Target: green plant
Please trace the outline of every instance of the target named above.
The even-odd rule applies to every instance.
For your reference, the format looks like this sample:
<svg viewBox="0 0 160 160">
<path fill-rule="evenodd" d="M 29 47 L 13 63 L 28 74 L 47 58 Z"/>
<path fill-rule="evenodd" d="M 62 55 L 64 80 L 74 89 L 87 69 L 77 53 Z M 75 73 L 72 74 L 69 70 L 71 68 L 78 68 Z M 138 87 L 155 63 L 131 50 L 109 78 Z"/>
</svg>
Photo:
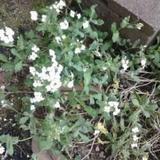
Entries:
<svg viewBox="0 0 160 160">
<path fill-rule="evenodd" d="M 142 118 L 147 119 L 154 115 L 158 107 L 156 98 L 154 97 L 155 93 L 143 91 L 143 86 L 150 84 L 159 84 L 158 77 L 147 77 L 149 72 L 145 71 L 146 68 L 155 65 L 145 63 L 154 57 L 145 55 L 143 46 L 136 54 L 132 54 L 128 45 L 127 41 L 120 36 L 120 30 L 126 28 L 140 28 L 140 25 L 129 23 L 129 17 L 125 18 L 119 26 L 113 23 L 111 27 L 112 34 L 112 38 L 109 38 L 108 34 L 97 30 L 98 26 L 103 24 L 103 21 L 98 18 L 95 12 L 95 6 L 92 6 L 90 10 L 83 10 L 79 13 L 67 7 L 64 1 L 60 0 L 52 5 L 41 10 L 42 19 L 39 19 L 40 15 L 35 11 L 31 11 L 31 18 L 37 25 L 36 29 L 19 36 L 12 44 L 12 37 L 8 36 L 11 43 L 2 43 L 3 46 L 8 49 L 8 52 L 0 55 L 1 67 L 5 73 L 7 86 L 1 90 L 1 100 L 5 100 L 2 105 L 13 109 L 21 113 L 17 120 L 23 130 L 29 130 L 32 138 L 36 139 L 41 150 L 50 150 L 56 155 L 63 155 L 64 159 L 78 159 L 78 156 L 73 158 L 71 153 L 75 146 L 79 144 L 91 144 L 88 154 L 79 158 L 83 160 L 89 157 L 95 143 L 102 144 L 106 151 L 106 155 L 118 160 L 123 159 L 139 159 L 146 155 L 149 147 L 145 143 L 141 146 L 143 139 L 142 135 L 144 126 L 141 122 Z M 13 145 L 24 139 L 12 138 L 7 135 L 1 135 L 0 141 L 7 144 L 7 149 L 9 154 L 13 153 Z M 6 42 L 4 37 L 0 37 L 2 41 Z M 7 36 L 6 27 L 4 31 Z"/>
</svg>

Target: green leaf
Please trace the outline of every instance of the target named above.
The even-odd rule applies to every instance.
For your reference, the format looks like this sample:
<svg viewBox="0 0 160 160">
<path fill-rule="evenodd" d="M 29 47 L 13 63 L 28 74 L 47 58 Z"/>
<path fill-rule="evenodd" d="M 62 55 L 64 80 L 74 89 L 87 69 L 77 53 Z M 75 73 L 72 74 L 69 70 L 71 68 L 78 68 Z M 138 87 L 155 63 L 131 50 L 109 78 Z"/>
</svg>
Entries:
<svg viewBox="0 0 160 160">
<path fill-rule="evenodd" d="M 13 48 L 12 50 L 11 48 L 11 53 L 16 57 L 19 59 L 22 59 L 21 55 L 19 54 L 15 48 Z"/>
<path fill-rule="evenodd" d="M 14 72 L 14 64 L 12 63 L 4 63 L 2 66 L 3 69 L 7 72 Z"/>
<path fill-rule="evenodd" d="M 24 48 L 24 40 L 22 36 L 19 36 L 17 43 L 17 45 L 18 49 L 23 50 Z"/>
<path fill-rule="evenodd" d="M 23 66 L 22 61 L 18 62 L 15 66 L 15 72 L 17 72 L 21 70 L 22 70 Z"/>
<path fill-rule="evenodd" d="M 126 130 L 125 129 L 125 123 L 124 118 L 121 117 L 120 122 L 120 126 L 122 131 Z"/>
<path fill-rule="evenodd" d="M 129 25 L 130 17 L 129 15 L 128 17 L 126 17 L 122 20 L 121 25 L 120 23 L 121 28 L 125 28 Z"/>
<path fill-rule="evenodd" d="M 79 133 L 80 138 L 81 136 L 82 141 L 86 143 L 89 142 L 90 139 L 85 135 L 81 133 Z"/>
<path fill-rule="evenodd" d="M 90 116 L 95 117 L 99 114 L 98 113 L 97 110 L 94 109 L 88 106 L 85 106 L 84 109 Z"/>
<path fill-rule="evenodd" d="M 118 32 L 117 31 L 117 27 L 116 23 L 114 23 L 111 25 L 111 29 L 112 33 Z"/>
<path fill-rule="evenodd" d="M 5 143 L 6 144 L 7 152 L 9 155 L 13 155 L 14 151 L 13 145 L 17 144 L 19 140 L 18 137 L 13 137 L 9 135 L 3 135 L 1 136 L 0 137 L 0 142 Z"/>
<path fill-rule="evenodd" d="M 89 88 L 90 84 L 92 71 L 93 70 L 89 69 L 88 70 L 84 72 L 84 90 L 88 95 L 89 92 L 89 90 L 90 86 Z"/>
<path fill-rule="evenodd" d="M 140 105 L 138 99 L 134 98 L 132 99 L 131 99 L 134 106 L 139 106 Z"/>
<path fill-rule="evenodd" d="M 147 111 L 144 110 L 142 111 L 145 117 L 148 118 L 150 117 L 150 113 Z"/>
<path fill-rule="evenodd" d="M 4 62 L 8 62 L 7 58 L 4 54 L 0 54 L 0 61 Z"/>
<path fill-rule="evenodd" d="M 112 40 L 114 43 L 117 42 L 119 42 L 120 38 L 119 31 L 117 31 L 113 33 Z"/>
<path fill-rule="evenodd" d="M 38 142 L 39 146 L 41 150 L 47 150 L 51 148 L 52 147 L 52 143 L 53 143 L 51 139 L 46 139 L 42 138 L 44 139 L 40 138 Z"/>
<path fill-rule="evenodd" d="M 92 20 L 92 24 L 93 23 L 96 25 L 103 25 L 104 23 L 104 21 L 100 19 L 96 20 Z"/>
<path fill-rule="evenodd" d="M 95 9 L 97 6 L 98 5 L 93 5 L 91 8 L 90 19 L 96 18 L 96 13 Z"/>
<path fill-rule="evenodd" d="M 25 124 L 29 118 L 30 117 L 22 117 L 19 122 L 21 124 Z"/>
</svg>

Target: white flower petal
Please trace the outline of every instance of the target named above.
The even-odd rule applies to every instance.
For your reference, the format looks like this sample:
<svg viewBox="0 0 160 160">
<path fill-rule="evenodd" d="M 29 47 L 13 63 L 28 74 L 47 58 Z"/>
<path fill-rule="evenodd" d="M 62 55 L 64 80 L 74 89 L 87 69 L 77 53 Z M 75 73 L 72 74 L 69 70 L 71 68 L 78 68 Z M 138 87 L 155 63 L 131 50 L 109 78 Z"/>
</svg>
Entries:
<svg viewBox="0 0 160 160">
<path fill-rule="evenodd" d="M 30 11 L 31 19 L 31 20 L 36 21 L 38 20 L 38 15 L 37 11 Z"/>
</svg>

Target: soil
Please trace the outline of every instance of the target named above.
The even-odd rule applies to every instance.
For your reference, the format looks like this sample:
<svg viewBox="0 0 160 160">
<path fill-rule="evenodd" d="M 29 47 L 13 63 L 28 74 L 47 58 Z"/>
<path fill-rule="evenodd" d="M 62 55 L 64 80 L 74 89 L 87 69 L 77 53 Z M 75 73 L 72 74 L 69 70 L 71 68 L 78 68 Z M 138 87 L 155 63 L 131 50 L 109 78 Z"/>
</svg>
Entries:
<svg viewBox="0 0 160 160">
<path fill-rule="evenodd" d="M 17 113 L 11 110 L 5 108 L 1 108 L 0 111 L 0 135 L 4 134 L 8 134 L 12 136 L 19 137 L 20 139 L 24 139 L 30 136 L 29 131 L 24 131 L 17 125 L 16 121 L 17 117 Z M 31 140 L 29 140 L 24 142 L 18 143 L 18 144 L 14 146 L 14 152 L 13 156 L 5 155 L 3 158 L 3 160 L 30 160 L 31 158 L 32 153 L 31 146 Z"/>
<path fill-rule="evenodd" d="M 94 144 L 92 151 L 91 150 L 91 145 L 88 146 L 84 145 L 78 145 L 77 148 L 76 146 L 72 152 L 73 155 L 71 155 L 73 159 L 79 160 L 83 159 L 87 154 L 89 156 L 84 159 L 87 160 L 109 160 L 108 154 L 106 153 L 105 152 L 105 146 L 103 145 L 98 144 Z"/>
</svg>

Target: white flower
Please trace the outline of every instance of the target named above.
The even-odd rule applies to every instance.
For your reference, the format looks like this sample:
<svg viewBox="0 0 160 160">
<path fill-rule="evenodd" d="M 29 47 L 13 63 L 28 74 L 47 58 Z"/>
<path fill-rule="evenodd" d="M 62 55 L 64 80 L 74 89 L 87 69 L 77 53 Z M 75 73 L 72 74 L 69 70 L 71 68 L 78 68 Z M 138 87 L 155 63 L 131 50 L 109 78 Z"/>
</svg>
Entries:
<svg viewBox="0 0 160 160">
<path fill-rule="evenodd" d="M 31 20 L 36 21 L 38 20 L 38 15 L 37 11 L 30 11 L 31 19 Z"/>
<path fill-rule="evenodd" d="M 105 106 L 104 108 L 104 112 L 110 113 L 111 110 L 109 106 Z"/>
<path fill-rule="evenodd" d="M 89 27 L 89 21 L 86 20 L 83 24 L 83 28 L 85 29 Z"/>
<path fill-rule="evenodd" d="M 135 133 L 139 133 L 139 128 L 138 127 L 134 127 L 133 129 L 132 127 L 132 132 Z"/>
<path fill-rule="evenodd" d="M 81 18 L 81 14 L 79 14 L 81 13 L 77 14 L 77 18 L 80 19 Z"/>
<path fill-rule="evenodd" d="M 48 21 L 47 20 L 47 15 L 42 15 L 41 21 L 44 22 Z"/>
<path fill-rule="evenodd" d="M 0 87 L 1 90 L 5 90 L 5 86 L 3 85 L 1 86 Z"/>
<path fill-rule="evenodd" d="M 129 66 L 129 60 L 125 59 L 127 58 L 125 56 L 122 60 L 122 65 L 123 71 L 125 71 L 129 68 L 128 64 Z"/>
<path fill-rule="evenodd" d="M 81 53 L 81 48 L 77 47 L 75 50 L 75 54 L 77 54 Z"/>
<path fill-rule="evenodd" d="M 144 59 L 141 59 L 141 65 L 143 69 L 145 68 L 146 64 L 146 58 L 142 58 Z"/>
<path fill-rule="evenodd" d="M 95 55 L 98 57 L 102 57 L 101 53 L 97 50 L 96 52 L 95 50 Z"/>
<path fill-rule="evenodd" d="M 0 37 L 4 37 L 5 32 L 4 29 L 0 29 Z"/>
<path fill-rule="evenodd" d="M 5 119 L 4 117 L 4 121 L 7 121 L 6 117 Z"/>
<path fill-rule="evenodd" d="M 33 84 L 34 87 L 41 87 L 43 85 L 39 80 L 35 80 Z"/>
<path fill-rule="evenodd" d="M 138 144 L 136 143 L 132 143 L 131 146 L 131 148 L 138 148 Z"/>
<path fill-rule="evenodd" d="M 55 39 L 58 44 L 60 44 L 62 41 L 61 37 L 57 36 L 56 35 Z"/>
<path fill-rule="evenodd" d="M 31 99 L 31 103 L 33 103 L 40 102 L 44 100 L 44 97 L 43 97 L 41 92 L 34 92 L 34 98 Z"/>
<path fill-rule="evenodd" d="M 68 88 L 73 88 L 74 84 L 74 83 L 73 79 L 72 81 L 70 81 L 67 85 Z"/>
<path fill-rule="evenodd" d="M 138 136 L 134 134 L 133 137 L 133 141 L 138 141 L 139 137 Z"/>
<path fill-rule="evenodd" d="M 6 30 L 5 34 L 10 37 L 14 36 L 15 32 L 10 28 L 9 27 L 5 27 L 5 32 Z"/>
<path fill-rule="evenodd" d="M 35 105 L 31 105 L 30 108 L 31 111 L 35 110 Z"/>
<path fill-rule="evenodd" d="M 33 53 L 29 56 L 29 60 L 30 60 L 34 61 L 38 56 L 35 52 L 31 52 Z"/>
<path fill-rule="evenodd" d="M 2 145 L 1 143 L 0 146 L 0 155 L 2 155 L 5 151 L 5 149 Z"/>
<path fill-rule="evenodd" d="M 60 0 L 58 4 L 57 4 L 60 9 L 63 9 L 66 5 L 66 3 L 62 0 Z"/>
<path fill-rule="evenodd" d="M 99 130 L 95 130 L 94 132 L 94 136 L 98 135 L 100 132 Z"/>
<path fill-rule="evenodd" d="M 54 108 L 60 108 L 60 103 L 58 101 L 54 104 Z"/>
<path fill-rule="evenodd" d="M 114 112 L 113 113 L 114 116 L 118 115 L 120 113 L 120 109 L 119 108 L 115 108 Z"/>
<path fill-rule="evenodd" d="M 66 35 L 62 35 L 62 38 L 63 40 L 66 39 Z"/>
<path fill-rule="evenodd" d="M 14 41 L 13 37 L 4 37 L 3 41 L 5 41 L 3 42 L 7 44 L 13 42 Z"/>
<path fill-rule="evenodd" d="M 50 92 L 54 93 L 55 92 L 61 87 L 62 83 L 57 79 L 57 81 L 55 81 L 51 82 L 48 86 L 46 86 L 47 91 Z"/>
<path fill-rule="evenodd" d="M 44 87 L 44 90 L 45 88 L 47 92 L 51 92 L 53 93 L 57 91 L 62 85 L 61 78 L 61 73 L 63 69 L 63 66 L 59 64 L 58 63 L 56 60 L 56 55 L 54 50 L 53 49 L 49 49 L 49 54 L 51 57 L 51 62 L 52 62 L 51 66 L 45 67 L 44 65 L 40 71 L 35 71 L 37 70 L 33 67 L 31 67 L 29 68 L 30 72 L 34 77 L 35 78 L 33 82 L 33 87 Z M 34 94 L 36 95 L 31 99 L 31 103 L 39 102 L 43 100 L 44 100 L 44 98 L 40 92 Z"/>
<path fill-rule="evenodd" d="M 33 67 L 29 67 L 29 70 L 32 75 L 35 76 L 36 72 L 36 69 Z"/>
<path fill-rule="evenodd" d="M 1 100 L 2 107 L 7 107 L 8 106 L 7 101 L 3 100 Z"/>
<path fill-rule="evenodd" d="M 111 108 L 112 107 L 117 108 L 119 106 L 119 102 L 115 101 L 109 101 L 108 104 Z"/>
<path fill-rule="evenodd" d="M 70 13 L 70 15 L 73 19 L 75 16 L 75 11 L 71 10 Z"/>
<path fill-rule="evenodd" d="M 5 100 L 1 100 L 1 103 L 2 105 L 5 104 Z"/>
<path fill-rule="evenodd" d="M 66 20 L 62 21 L 64 22 L 60 22 L 60 27 L 63 31 L 64 30 L 68 29 L 69 25 L 68 21 Z"/>
<path fill-rule="evenodd" d="M 58 1 L 60 2 L 56 1 L 51 7 L 50 5 L 50 9 L 53 9 L 53 7 L 56 11 L 58 15 L 61 11 L 66 5 L 66 3 L 62 0 Z"/>
<path fill-rule="evenodd" d="M 144 25 L 142 23 L 138 23 L 137 25 L 136 23 L 136 28 L 139 30 L 141 30 Z"/>
<path fill-rule="evenodd" d="M 36 53 L 37 52 L 40 50 L 38 46 L 37 48 L 37 45 L 34 44 L 32 48 L 32 51 Z"/>
<path fill-rule="evenodd" d="M 53 49 L 49 49 L 49 55 L 54 59 L 56 59 L 55 51 Z"/>
<path fill-rule="evenodd" d="M 146 155 L 145 154 L 142 158 L 142 160 L 148 160 L 148 156 Z"/>
<path fill-rule="evenodd" d="M 82 51 L 86 49 L 86 46 L 84 45 L 82 45 L 81 48 Z"/>
<path fill-rule="evenodd" d="M 119 102 L 115 101 L 109 101 L 108 104 L 108 106 L 106 106 L 106 111 L 110 112 L 112 109 L 113 108 L 114 109 L 113 114 L 115 116 L 116 116 L 120 113 L 120 109 L 118 108 L 119 104 Z M 108 107 L 108 108 L 107 109 L 107 107 Z"/>
<path fill-rule="evenodd" d="M 38 56 L 36 53 L 40 50 L 39 47 L 36 46 L 36 45 L 32 45 L 34 46 L 30 49 L 32 49 L 32 53 L 29 57 L 29 60 L 33 60 L 34 61 Z"/>
<path fill-rule="evenodd" d="M 4 28 L 6 29 L 0 29 L 0 40 L 7 44 L 10 43 L 11 43 L 15 40 L 14 39 L 13 37 L 15 33 L 14 32 L 11 28 L 7 27 Z"/>
</svg>

